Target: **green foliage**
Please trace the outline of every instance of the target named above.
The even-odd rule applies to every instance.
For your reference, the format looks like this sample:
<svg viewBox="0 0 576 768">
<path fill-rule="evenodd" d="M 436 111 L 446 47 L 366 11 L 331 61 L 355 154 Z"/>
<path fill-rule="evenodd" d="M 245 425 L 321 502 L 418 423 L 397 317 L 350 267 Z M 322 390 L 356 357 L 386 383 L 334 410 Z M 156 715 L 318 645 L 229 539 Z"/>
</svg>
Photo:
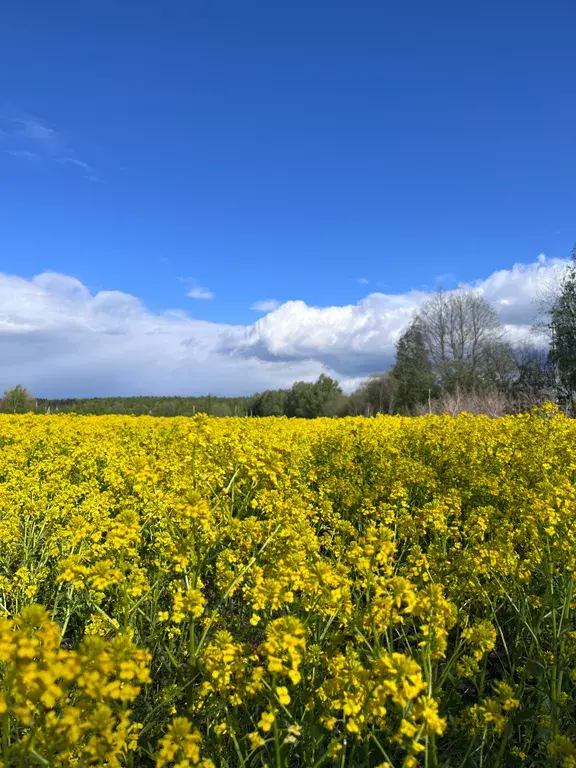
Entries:
<svg viewBox="0 0 576 768">
<path fill-rule="evenodd" d="M 296 382 L 286 395 L 285 408 L 286 415 L 290 417 L 309 418 L 331 415 L 335 415 L 342 397 L 342 390 L 336 381 L 322 374 L 315 383 L 301 382 Z"/>
<path fill-rule="evenodd" d="M 568 270 L 562 284 L 561 289 L 552 307 L 550 323 L 552 342 L 550 354 L 550 358 L 555 367 L 560 398 L 573 410 L 576 391 L 576 252 L 574 258 L 574 263 Z"/>
<path fill-rule="evenodd" d="M 36 403 L 26 388 L 21 385 L 18 385 L 10 389 L 7 389 L 4 393 L 1 406 L 2 412 L 9 413 L 24 413 L 36 410 Z"/>
<path fill-rule="evenodd" d="M 359 415 L 372 416 L 378 414 L 389 414 L 394 413 L 394 407 L 397 384 L 395 378 L 388 373 L 373 374 L 353 393 L 348 397 L 348 415 Z"/>
<path fill-rule="evenodd" d="M 392 370 L 395 386 L 394 408 L 396 412 L 408 414 L 413 413 L 418 406 L 423 404 L 436 394 L 436 385 L 434 373 L 430 362 L 420 319 L 416 318 L 401 336 L 396 346 L 396 361 Z"/>
<path fill-rule="evenodd" d="M 198 413 L 221 417 L 238 416 L 264 416 L 299 415 L 305 418 L 342 415 L 347 403 L 338 382 L 322 374 L 315 383 L 298 382 L 289 390 L 268 390 L 251 397 L 217 397 L 209 395 L 201 397 L 130 397 L 71 399 L 38 399 L 39 412 L 75 413 L 85 415 L 117 414 L 134 415 L 148 415 L 169 417 L 182 416 L 192 416 Z"/>
<path fill-rule="evenodd" d="M 168 416 L 192 416 L 197 413 L 203 413 L 214 416 L 241 416 L 250 415 L 253 405 L 254 397 L 219 397 L 208 395 L 199 397 L 144 396 L 78 399 L 38 399 L 38 411 L 45 412 L 74 413 L 88 415 L 114 414 Z"/>
<path fill-rule="evenodd" d="M 255 396 L 253 406 L 253 416 L 282 416 L 285 412 L 286 390 L 267 390 L 262 393 Z"/>
</svg>

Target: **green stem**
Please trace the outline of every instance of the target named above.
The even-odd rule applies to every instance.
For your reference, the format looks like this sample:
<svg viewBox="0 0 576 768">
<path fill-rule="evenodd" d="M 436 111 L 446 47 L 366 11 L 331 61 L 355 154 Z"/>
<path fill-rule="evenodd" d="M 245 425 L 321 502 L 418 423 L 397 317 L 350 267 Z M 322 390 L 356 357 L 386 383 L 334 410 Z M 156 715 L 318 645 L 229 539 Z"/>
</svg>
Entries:
<svg viewBox="0 0 576 768">
<path fill-rule="evenodd" d="M 528 650 L 527 658 L 524 663 L 524 667 L 520 681 L 518 685 L 518 699 L 521 701 L 528 672 L 528 663 L 531 659 L 535 649 L 539 645 L 538 636 L 542 622 L 544 618 L 546 610 L 546 602 L 543 601 L 535 630 L 532 630 L 523 618 L 523 621 L 528 627 L 532 636 L 531 644 Z M 509 719 L 500 740 L 500 745 L 493 768 L 500 768 L 509 739 L 512 732 L 512 727 L 511 722 Z"/>
<path fill-rule="evenodd" d="M 466 752 L 462 761 L 459 765 L 459 768 L 465 768 L 468 764 L 468 760 L 475 748 L 476 742 L 476 737 L 475 735 L 470 738 Z"/>
<path fill-rule="evenodd" d="M 195 655 L 198 656 L 203 645 L 216 618 L 219 614 L 219 610 L 226 601 L 231 592 L 261 555 L 280 528 L 282 524 L 278 524 L 274 530 L 267 538 L 256 555 L 254 555 L 238 576 L 230 585 L 223 596 L 217 608 L 213 611 L 210 619 L 196 647 Z"/>
<path fill-rule="evenodd" d="M 231 721 L 230 713 L 227 705 L 225 709 L 226 713 L 226 719 L 228 726 L 230 735 L 232 739 L 239 762 L 240 768 L 245 768 L 246 764 L 239 744 L 235 734 L 234 724 Z"/>
<path fill-rule="evenodd" d="M 283 764 L 281 751 L 280 738 L 279 730 L 276 717 L 275 717 L 273 725 L 274 740 L 275 750 L 276 768 L 283 768 Z"/>
</svg>

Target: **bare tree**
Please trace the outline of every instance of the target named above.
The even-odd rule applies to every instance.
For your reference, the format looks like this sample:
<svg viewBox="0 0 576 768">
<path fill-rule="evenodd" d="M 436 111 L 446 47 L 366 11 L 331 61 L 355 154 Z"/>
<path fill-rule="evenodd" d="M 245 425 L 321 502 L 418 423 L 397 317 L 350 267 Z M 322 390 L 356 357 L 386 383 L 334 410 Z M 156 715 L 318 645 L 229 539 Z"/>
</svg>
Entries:
<svg viewBox="0 0 576 768">
<path fill-rule="evenodd" d="M 448 414 L 454 417 L 460 413 L 469 413 L 475 415 L 484 414 L 494 418 L 501 417 L 514 410 L 511 398 L 503 392 L 495 390 L 488 390 L 480 392 L 463 391 L 457 388 L 452 392 L 445 392 L 439 398 L 432 400 L 428 406 L 422 405 L 416 412 L 417 416 L 428 413 L 437 414 Z"/>
<path fill-rule="evenodd" d="M 494 379 L 498 379 L 502 372 L 504 358 L 509 355 L 510 348 L 504 339 L 504 332 L 495 309 L 477 292 L 460 289 L 450 293 L 439 292 L 422 307 L 419 316 L 428 352 L 441 387 L 446 391 L 465 390 L 494 385 Z"/>
</svg>

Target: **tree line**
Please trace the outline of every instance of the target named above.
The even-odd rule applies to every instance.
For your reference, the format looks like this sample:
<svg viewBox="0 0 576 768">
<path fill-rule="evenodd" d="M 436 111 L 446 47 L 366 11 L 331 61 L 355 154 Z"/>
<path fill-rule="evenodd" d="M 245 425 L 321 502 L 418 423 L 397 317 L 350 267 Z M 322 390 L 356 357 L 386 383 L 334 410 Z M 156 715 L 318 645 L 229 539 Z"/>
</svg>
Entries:
<svg viewBox="0 0 576 768">
<path fill-rule="evenodd" d="M 323 374 L 314 382 L 297 382 L 289 389 L 268 390 L 249 397 L 129 397 L 74 399 L 34 399 L 22 385 L 6 391 L 0 405 L 2 412 L 19 413 L 28 411 L 88 414 L 123 414 L 169 416 L 191 416 L 199 412 L 214 416 L 282 416 L 308 418 L 323 416 L 374 415 L 379 413 L 413 415 L 430 413 L 466 411 L 494 415 L 524 411 L 552 400 L 571 415 L 576 415 L 576 251 L 558 286 L 545 299 L 546 319 L 537 328 L 548 337 L 548 344 L 534 343 L 511 344 L 494 308 L 477 292 L 463 289 L 437 293 L 424 304 L 397 341 L 394 365 L 388 371 L 371 375 L 351 394 L 345 395 L 337 381 Z"/>
</svg>

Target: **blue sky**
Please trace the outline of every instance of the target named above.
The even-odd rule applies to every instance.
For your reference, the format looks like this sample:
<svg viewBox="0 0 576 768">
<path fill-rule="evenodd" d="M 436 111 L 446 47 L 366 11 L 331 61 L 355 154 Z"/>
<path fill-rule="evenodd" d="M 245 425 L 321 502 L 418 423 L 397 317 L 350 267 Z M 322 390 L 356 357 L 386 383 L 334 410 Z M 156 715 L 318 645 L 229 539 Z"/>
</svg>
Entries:
<svg viewBox="0 0 576 768">
<path fill-rule="evenodd" d="M 576 111 L 573 42 L 576 8 L 572 2 L 409 2 L 316 0 L 135 2 L 104 0 L 23 2 L 6 5 L 0 30 L 0 235 L 1 273 L 26 279 L 50 271 L 79 280 L 91 293 L 115 291 L 137 297 L 152 317 L 174 308 L 218 331 L 231 324 L 252 331 L 254 302 L 272 298 L 281 304 L 298 300 L 306 307 L 353 307 L 372 294 L 404 295 L 462 281 L 471 283 L 519 263 L 534 263 L 541 252 L 553 259 L 568 256 L 576 230 Z"/>
</svg>

